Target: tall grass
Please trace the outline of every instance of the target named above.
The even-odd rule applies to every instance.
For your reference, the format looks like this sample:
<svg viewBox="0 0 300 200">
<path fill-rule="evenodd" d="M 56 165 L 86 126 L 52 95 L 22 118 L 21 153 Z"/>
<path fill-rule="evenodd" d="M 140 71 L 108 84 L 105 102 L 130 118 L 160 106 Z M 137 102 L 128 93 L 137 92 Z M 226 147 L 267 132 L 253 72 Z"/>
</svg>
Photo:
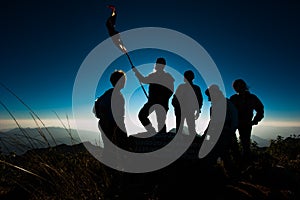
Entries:
<svg viewBox="0 0 300 200">
<path fill-rule="evenodd" d="M 55 144 L 57 145 L 55 140 L 51 133 L 48 129 L 44 123 L 40 118 L 31 108 L 28 104 L 27 104 L 17 95 L 10 89 L 7 86 L 0 82 L 0 85 L 16 98 L 19 102 L 25 106 L 30 112 L 31 113 L 36 117 L 43 126 L 52 139 Z"/>
<path fill-rule="evenodd" d="M 64 124 L 59 116 L 55 111 L 55 115 L 62 125 L 70 138 L 72 146 L 65 146 L 62 150 L 57 146 L 57 142 L 55 138 L 38 115 L 19 97 L 11 90 L 0 82 L 2 86 L 27 108 L 35 124 L 42 141 L 36 138 L 31 137 L 30 132 L 23 128 L 17 119 L 6 105 L 0 100 L 0 104 L 8 113 L 22 134 L 22 138 L 25 138 L 29 146 L 19 139 L 12 136 L 8 138 L 2 138 L 0 142 L 5 149 L 10 145 L 12 145 L 28 152 L 20 156 L 14 154 L 6 155 L 0 153 L 0 198 L 5 197 L 28 199 L 103 199 L 103 194 L 109 184 L 104 182 L 99 177 L 105 176 L 104 166 L 86 151 L 82 144 L 74 145 L 79 142 L 73 136 L 67 116 L 68 125 Z M 48 148 L 41 150 L 35 150 L 41 142 Z M 50 141 L 46 135 L 47 133 L 50 137 Z M 53 146 L 49 145 L 52 143 L 56 144 Z"/>
<path fill-rule="evenodd" d="M 72 133 L 70 125 L 68 118 L 68 115 L 66 115 L 67 120 L 68 124 L 68 129 L 61 119 L 58 114 L 54 111 L 53 111 L 60 122 L 68 134 L 71 140 L 71 144 L 74 144 L 79 141 L 75 140 L 73 136 L 72 137 Z"/>
</svg>

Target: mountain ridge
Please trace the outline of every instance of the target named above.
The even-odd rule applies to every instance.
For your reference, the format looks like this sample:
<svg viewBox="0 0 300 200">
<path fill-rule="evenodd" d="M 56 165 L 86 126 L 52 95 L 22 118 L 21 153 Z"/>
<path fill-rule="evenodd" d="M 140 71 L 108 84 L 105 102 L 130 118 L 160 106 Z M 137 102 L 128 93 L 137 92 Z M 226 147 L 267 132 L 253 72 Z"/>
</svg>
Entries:
<svg viewBox="0 0 300 200">
<path fill-rule="evenodd" d="M 11 129 L 7 131 L 1 131 L 0 137 L 1 141 L 0 145 L 2 153 L 8 153 L 13 152 L 17 154 L 22 154 L 33 147 L 38 148 L 44 148 L 48 146 L 55 146 L 61 144 L 71 145 L 74 144 L 78 144 L 82 142 L 89 141 L 94 144 L 99 145 L 103 147 L 103 144 L 101 140 L 100 132 L 84 130 L 68 129 L 52 126 L 54 127 L 32 128 L 17 128 Z M 255 133 L 251 135 L 252 140 L 256 142 L 258 147 L 267 147 L 270 145 L 271 139 L 262 138 L 262 137 L 256 135 L 260 132 L 255 131 Z M 279 136 L 285 135 L 288 137 L 293 134 L 297 132 L 298 128 L 300 132 L 300 127 L 295 127 L 291 130 L 290 135 L 286 133 L 290 130 L 285 127 L 276 131 L 278 134 L 281 129 L 282 130 L 286 131 L 282 134 L 276 135 Z M 184 126 L 183 133 L 184 135 L 188 135 L 188 128 Z M 176 131 L 175 127 L 168 132 L 175 133 Z M 273 128 L 269 128 L 269 130 L 274 130 Z M 276 139 L 275 134 L 274 135 L 274 139 Z"/>
</svg>

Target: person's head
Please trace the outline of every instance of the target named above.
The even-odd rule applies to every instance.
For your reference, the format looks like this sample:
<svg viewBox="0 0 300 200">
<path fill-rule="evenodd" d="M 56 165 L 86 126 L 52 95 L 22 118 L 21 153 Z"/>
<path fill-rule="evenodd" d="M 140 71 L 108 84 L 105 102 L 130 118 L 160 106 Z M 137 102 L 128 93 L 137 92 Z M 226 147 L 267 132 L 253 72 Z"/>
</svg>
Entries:
<svg viewBox="0 0 300 200">
<path fill-rule="evenodd" d="M 124 71 L 120 70 L 116 70 L 111 74 L 110 79 L 110 81 L 113 86 L 113 87 L 117 87 L 121 89 L 124 88 L 126 80 L 126 75 Z"/>
<path fill-rule="evenodd" d="M 192 83 L 192 81 L 193 81 L 195 76 L 194 75 L 193 71 L 192 70 L 188 70 L 184 72 L 184 80 L 190 83 Z"/>
<path fill-rule="evenodd" d="M 164 70 L 166 63 L 166 62 L 165 58 L 160 57 L 158 58 L 157 58 L 155 66 L 155 70 L 160 71 Z"/>
<path fill-rule="evenodd" d="M 224 96 L 222 92 L 216 84 L 211 85 L 209 88 L 208 87 L 205 91 L 206 96 L 208 97 L 208 101 L 216 100 L 222 98 L 224 98 Z"/>
<path fill-rule="evenodd" d="M 233 83 L 232 85 L 234 89 L 237 93 L 242 93 L 249 90 L 249 89 L 246 83 L 243 79 L 236 79 Z"/>
</svg>

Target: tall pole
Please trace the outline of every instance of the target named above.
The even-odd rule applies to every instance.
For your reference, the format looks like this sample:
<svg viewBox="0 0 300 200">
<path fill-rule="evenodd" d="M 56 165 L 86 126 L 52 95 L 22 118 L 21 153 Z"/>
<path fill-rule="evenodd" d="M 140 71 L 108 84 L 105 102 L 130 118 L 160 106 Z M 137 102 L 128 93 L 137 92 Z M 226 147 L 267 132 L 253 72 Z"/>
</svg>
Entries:
<svg viewBox="0 0 300 200">
<path fill-rule="evenodd" d="M 132 69 L 136 67 L 134 66 L 128 53 L 127 52 L 125 53 L 131 65 Z M 143 91 L 146 97 L 149 98 L 145 89 L 141 82 L 142 81 L 139 81 Z"/>
<path fill-rule="evenodd" d="M 132 69 L 135 68 L 129 55 L 121 39 L 120 34 L 119 32 L 115 30 L 115 26 L 116 16 L 117 16 L 115 7 L 111 5 L 109 5 L 108 8 L 110 8 L 112 11 L 111 16 L 107 19 L 106 24 L 106 26 L 108 30 L 108 32 L 113 41 L 113 42 L 127 57 L 130 63 Z M 148 96 L 146 91 L 141 82 L 142 81 L 139 81 L 143 91 L 147 98 L 148 98 Z"/>
</svg>

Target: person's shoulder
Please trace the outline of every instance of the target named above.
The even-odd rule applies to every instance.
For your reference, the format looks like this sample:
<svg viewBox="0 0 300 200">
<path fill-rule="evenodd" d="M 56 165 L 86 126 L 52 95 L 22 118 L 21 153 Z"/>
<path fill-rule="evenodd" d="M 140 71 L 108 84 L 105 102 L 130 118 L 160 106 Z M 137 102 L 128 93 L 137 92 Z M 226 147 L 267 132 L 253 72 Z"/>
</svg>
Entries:
<svg viewBox="0 0 300 200">
<path fill-rule="evenodd" d="M 165 75 L 172 77 L 173 77 L 171 74 L 171 73 L 164 71 Z"/>
<path fill-rule="evenodd" d="M 177 86 L 177 90 L 184 90 L 186 86 L 184 83 L 182 83 Z"/>
<path fill-rule="evenodd" d="M 194 89 L 201 90 L 200 86 L 193 83 L 192 86 Z"/>
<path fill-rule="evenodd" d="M 233 100 L 237 98 L 238 96 L 238 94 L 234 94 L 230 96 L 229 100 Z"/>
<path fill-rule="evenodd" d="M 145 77 L 150 77 L 157 76 L 157 72 L 151 72 Z"/>
<path fill-rule="evenodd" d="M 179 87 L 186 87 L 186 83 L 182 83 L 177 86 Z"/>
<path fill-rule="evenodd" d="M 233 111 L 237 111 L 235 105 L 231 99 L 230 98 L 226 98 L 227 107 L 231 110 Z"/>
<path fill-rule="evenodd" d="M 106 92 L 110 93 L 113 92 L 114 88 L 111 88 L 106 91 Z"/>
<path fill-rule="evenodd" d="M 252 98 L 259 99 L 257 95 L 253 93 L 249 92 L 246 94 Z"/>
<path fill-rule="evenodd" d="M 110 99 L 112 95 L 113 91 L 113 88 L 111 88 L 107 90 L 101 94 L 101 95 L 97 97 L 95 101 L 97 102 L 101 102 L 108 101 L 108 99 Z"/>
<path fill-rule="evenodd" d="M 164 71 L 165 76 L 166 76 L 174 81 L 175 80 L 173 76 L 168 72 Z"/>
<path fill-rule="evenodd" d="M 261 103 L 261 102 L 260 98 L 255 94 L 251 93 L 249 94 L 250 98 L 251 99 L 253 99 L 251 100 L 257 103 Z"/>
<path fill-rule="evenodd" d="M 231 99 L 230 98 L 226 98 L 226 101 L 228 105 L 234 105 Z"/>
<path fill-rule="evenodd" d="M 98 98 L 101 97 L 108 96 L 106 95 L 112 94 L 114 88 L 109 88 L 111 89 L 108 89 L 101 94 Z"/>
<path fill-rule="evenodd" d="M 115 88 L 111 88 L 105 91 L 107 92 L 103 93 L 109 95 L 113 93 L 114 89 Z"/>
</svg>

